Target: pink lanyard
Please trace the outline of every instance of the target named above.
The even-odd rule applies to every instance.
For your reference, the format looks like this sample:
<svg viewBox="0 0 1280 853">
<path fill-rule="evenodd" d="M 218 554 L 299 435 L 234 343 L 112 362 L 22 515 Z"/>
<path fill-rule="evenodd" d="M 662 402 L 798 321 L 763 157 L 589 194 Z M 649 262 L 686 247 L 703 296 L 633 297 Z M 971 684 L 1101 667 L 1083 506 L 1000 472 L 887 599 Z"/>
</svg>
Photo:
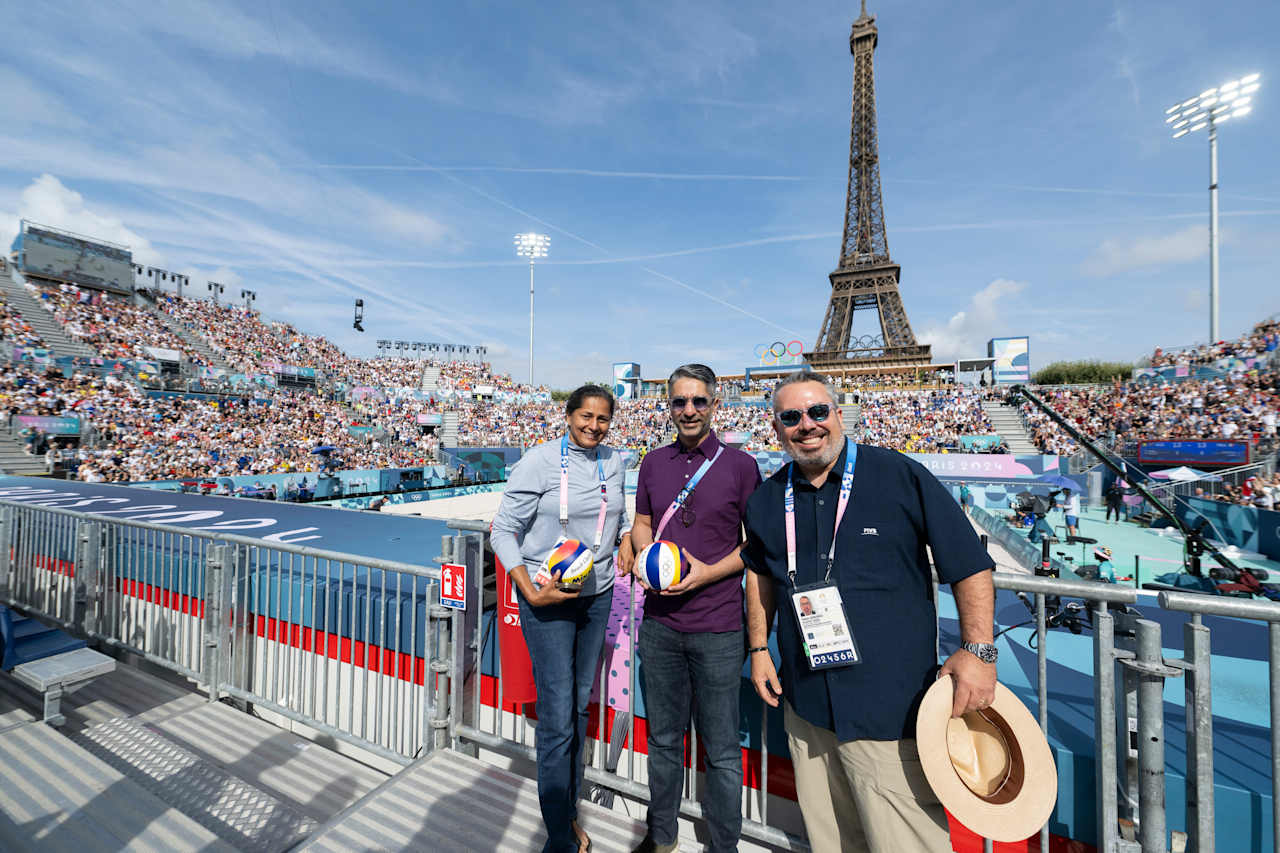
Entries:
<svg viewBox="0 0 1280 853">
<path fill-rule="evenodd" d="M 825 582 L 829 582 L 834 556 L 838 531 L 850 498 L 857 452 L 857 446 L 846 437 L 846 462 L 840 489 L 831 544 L 827 557 Z M 797 553 L 795 517 L 794 479 L 795 461 L 789 464 L 787 484 L 784 493 L 784 504 L 788 575 L 791 584 L 794 588 L 797 569 Z"/>
<path fill-rule="evenodd" d="M 667 524 L 673 516 L 686 502 L 698 484 L 722 453 L 724 449 L 723 444 L 717 451 L 712 458 L 705 460 L 689 481 L 681 490 L 665 512 L 661 519 L 654 535 L 654 540 L 660 540 Z"/>
<path fill-rule="evenodd" d="M 567 539 L 567 529 L 569 517 L 568 506 L 569 462 L 568 439 L 567 435 L 562 437 L 561 454 L 559 500 L 559 518 L 562 529 Z M 593 550 L 599 550 L 602 541 L 608 503 L 606 479 L 598 449 L 596 463 L 600 482 L 601 504 L 598 516 Z"/>
</svg>

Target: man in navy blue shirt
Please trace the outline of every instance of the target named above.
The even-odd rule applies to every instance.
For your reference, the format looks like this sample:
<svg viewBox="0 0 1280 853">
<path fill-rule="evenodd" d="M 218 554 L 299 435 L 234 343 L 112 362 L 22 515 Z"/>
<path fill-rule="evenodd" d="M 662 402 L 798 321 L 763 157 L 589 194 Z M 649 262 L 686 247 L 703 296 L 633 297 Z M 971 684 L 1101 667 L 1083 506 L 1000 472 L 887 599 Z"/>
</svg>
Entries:
<svg viewBox="0 0 1280 853">
<path fill-rule="evenodd" d="M 845 442 L 841 416 L 829 385 L 818 375 L 793 374 L 780 384 L 773 397 L 775 432 L 794 461 L 761 485 L 749 500 L 744 520 L 747 626 L 752 682 L 760 696 L 773 707 L 785 698 L 785 722 L 795 773 L 798 799 L 814 851 L 951 851 L 946 816 L 922 774 L 914 738 L 914 718 L 923 693 L 941 673 L 955 676 L 953 716 L 988 706 L 994 696 L 996 672 L 992 634 L 994 599 L 990 560 L 966 517 L 949 493 L 923 466 L 895 451 Z M 929 551 L 939 582 L 953 585 L 963 644 L 938 670 L 937 629 Z M 781 677 L 766 645 L 776 611 Z"/>
</svg>

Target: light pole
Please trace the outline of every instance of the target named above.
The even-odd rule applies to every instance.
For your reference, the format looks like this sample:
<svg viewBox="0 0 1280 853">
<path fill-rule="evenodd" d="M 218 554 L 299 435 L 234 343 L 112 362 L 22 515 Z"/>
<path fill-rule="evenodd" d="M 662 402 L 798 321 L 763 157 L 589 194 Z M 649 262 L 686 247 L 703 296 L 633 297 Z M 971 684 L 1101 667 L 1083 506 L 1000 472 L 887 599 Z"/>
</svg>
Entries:
<svg viewBox="0 0 1280 853">
<path fill-rule="evenodd" d="M 253 302 L 256 301 L 257 294 L 254 290 L 242 289 L 240 293 L 245 305 L 246 310 L 251 310 Z"/>
<path fill-rule="evenodd" d="M 530 307 L 529 381 L 529 385 L 533 387 L 534 335 L 534 265 L 536 259 L 546 257 L 550 242 L 550 238 L 546 235 L 530 232 L 516 235 L 514 241 L 518 257 L 529 257 Z"/>
<path fill-rule="evenodd" d="M 207 282 L 207 288 L 212 295 L 212 298 L 215 305 L 218 304 L 219 295 L 225 290 L 225 285 L 211 280 Z"/>
<path fill-rule="evenodd" d="M 1219 340 L 1218 164 L 1217 141 L 1217 126 L 1228 119 L 1241 117 L 1251 112 L 1251 95 L 1258 90 L 1260 74 L 1255 73 L 1207 90 L 1194 97 L 1178 103 L 1166 110 L 1166 123 L 1173 131 L 1174 140 L 1196 131 L 1207 128 L 1210 147 L 1210 285 L 1210 345 Z"/>
</svg>

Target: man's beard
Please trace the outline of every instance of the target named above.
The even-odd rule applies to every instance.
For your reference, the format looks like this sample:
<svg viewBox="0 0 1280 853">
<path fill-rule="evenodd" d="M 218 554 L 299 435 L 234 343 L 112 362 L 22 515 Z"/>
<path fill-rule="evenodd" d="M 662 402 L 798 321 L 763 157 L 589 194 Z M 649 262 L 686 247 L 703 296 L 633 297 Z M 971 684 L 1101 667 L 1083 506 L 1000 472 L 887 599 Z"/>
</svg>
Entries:
<svg viewBox="0 0 1280 853">
<path fill-rule="evenodd" d="M 804 466 L 814 468 L 821 468 L 830 465 L 840 454 L 842 447 L 839 442 L 831 441 L 831 435 L 829 431 L 824 438 L 824 442 L 819 448 L 809 451 L 802 450 L 791 440 L 784 441 L 784 449 L 798 462 Z"/>
</svg>

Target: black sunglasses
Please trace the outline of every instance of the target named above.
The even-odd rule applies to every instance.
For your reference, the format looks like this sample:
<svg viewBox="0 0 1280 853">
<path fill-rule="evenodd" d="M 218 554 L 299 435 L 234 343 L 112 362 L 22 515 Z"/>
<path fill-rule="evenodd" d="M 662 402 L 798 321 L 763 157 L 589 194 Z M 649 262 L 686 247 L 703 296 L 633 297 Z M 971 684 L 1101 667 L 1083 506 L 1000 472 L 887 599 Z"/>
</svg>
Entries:
<svg viewBox="0 0 1280 853">
<path fill-rule="evenodd" d="M 812 421 L 819 423 L 826 421 L 831 412 L 831 406 L 827 404 L 815 404 L 806 410 L 790 409 L 779 412 L 777 416 L 780 423 L 789 428 L 797 426 L 801 422 L 803 415 L 807 414 Z"/>
<path fill-rule="evenodd" d="M 683 410 L 686 406 L 691 401 L 695 409 L 699 412 L 704 412 L 709 408 L 711 401 L 708 397 L 702 396 L 696 396 L 691 398 L 681 397 L 674 397 L 670 399 L 670 407 L 672 411 L 678 411 Z"/>
</svg>

